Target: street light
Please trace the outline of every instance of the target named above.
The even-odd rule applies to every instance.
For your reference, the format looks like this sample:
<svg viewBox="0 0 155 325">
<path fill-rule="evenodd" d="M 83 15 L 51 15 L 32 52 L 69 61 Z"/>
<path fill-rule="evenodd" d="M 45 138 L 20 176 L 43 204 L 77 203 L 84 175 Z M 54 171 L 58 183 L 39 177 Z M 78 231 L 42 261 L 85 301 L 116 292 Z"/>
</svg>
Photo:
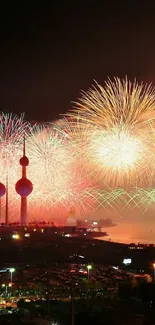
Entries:
<svg viewBox="0 0 155 325">
<path fill-rule="evenodd" d="M 92 268 L 92 266 L 91 265 L 87 265 L 87 267 L 88 279 L 89 280 L 90 271 Z"/>
<path fill-rule="evenodd" d="M 5 288 L 6 297 L 7 295 L 7 285 L 3 284 L 2 283 L 2 288 Z"/>
<path fill-rule="evenodd" d="M 3 288 L 7 289 L 5 291 L 7 296 L 8 291 L 8 287 L 12 287 L 12 284 L 10 283 L 7 285 L 3 283 L 2 285 L 2 289 Z"/>
<path fill-rule="evenodd" d="M 15 268 L 10 268 L 9 270 L 11 278 L 11 282 L 12 284 L 13 273 L 16 271 Z"/>
<path fill-rule="evenodd" d="M 13 234 L 12 237 L 13 239 L 18 240 L 20 239 L 20 235 L 18 234 Z"/>
</svg>

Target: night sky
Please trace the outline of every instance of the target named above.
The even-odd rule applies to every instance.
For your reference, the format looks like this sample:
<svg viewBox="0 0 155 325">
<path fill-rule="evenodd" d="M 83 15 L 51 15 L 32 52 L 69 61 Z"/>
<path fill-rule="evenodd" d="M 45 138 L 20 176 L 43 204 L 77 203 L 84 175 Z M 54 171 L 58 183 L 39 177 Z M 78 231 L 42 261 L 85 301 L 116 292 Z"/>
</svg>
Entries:
<svg viewBox="0 0 155 325">
<path fill-rule="evenodd" d="M 149 6 L 149 1 L 145 2 L 147 6 L 143 5 L 141 1 L 126 1 L 123 6 L 121 1 L 109 1 L 109 4 L 104 1 L 55 1 L 55 4 L 48 4 L 48 1 L 21 1 L 17 4 L 13 0 L 11 6 L 6 1 L 6 8 L 0 8 L 0 109 L 16 113 L 25 112 L 27 119 L 41 121 L 52 120 L 57 118 L 71 107 L 71 101 L 75 101 L 79 94 L 81 89 L 87 90 L 94 78 L 101 83 L 109 76 L 118 76 L 123 77 L 127 75 L 131 78 L 135 77 L 139 80 L 152 81 L 155 86 L 155 5 Z"/>
</svg>

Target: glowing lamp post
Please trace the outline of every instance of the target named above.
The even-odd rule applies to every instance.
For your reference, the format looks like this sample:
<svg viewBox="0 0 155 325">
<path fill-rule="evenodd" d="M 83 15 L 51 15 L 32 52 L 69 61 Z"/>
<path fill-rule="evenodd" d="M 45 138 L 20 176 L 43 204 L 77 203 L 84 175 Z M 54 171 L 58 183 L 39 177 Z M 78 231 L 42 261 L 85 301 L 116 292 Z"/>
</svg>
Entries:
<svg viewBox="0 0 155 325">
<path fill-rule="evenodd" d="M 88 279 L 89 281 L 90 271 L 92 268 L 92 266 L 91 265 L 87 265 L 87 269 Z"/>
<path fill-rule="evenodd" d="M 2 288 L 5 288 L 5 292 L 7 296 L 8 293 L 8 287 L 12 287 L 12 284 L 10 282 L 8 285 L 4 284 L 2 284 Z"/>
<path fill-rule="evenodd" d="M 13 274 L 15 272 L 15 268 L 10 268 L 9 270 L 11 278 L 11 282 L 12 284 Z"/>
</svg>

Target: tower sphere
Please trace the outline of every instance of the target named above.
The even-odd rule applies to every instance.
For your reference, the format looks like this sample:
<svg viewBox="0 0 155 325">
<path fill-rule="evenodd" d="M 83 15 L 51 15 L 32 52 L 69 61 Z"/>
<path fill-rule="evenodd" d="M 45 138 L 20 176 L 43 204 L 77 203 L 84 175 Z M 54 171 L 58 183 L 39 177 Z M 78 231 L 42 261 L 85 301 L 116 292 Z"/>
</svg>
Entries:
<svg viewBox="0 0 155 325">
<path fill-rule="evenodd" d="M 24 156 L 19 160 L 21 161 L 19 161 L 21 166 L 23 167 L 27 167 L 29 164 L 29 159 L 25 156 Z"/>
<path fill-rule="evenodd" d="M 33 189 L 33 185 L 31 181 L 29 179 L 25 178 L 22 178 L 16 183 L 15 187 L 16 191 L 20 196 L 25 197 L 26 197 L 31 194 L 31 193 Z"/>
<path fill-rule="evenodd" d="M 0 197 L 4 196 L 5 192 L 6 192 L 6 188 L 4 184 L 0 182 Z"/>
</svg>

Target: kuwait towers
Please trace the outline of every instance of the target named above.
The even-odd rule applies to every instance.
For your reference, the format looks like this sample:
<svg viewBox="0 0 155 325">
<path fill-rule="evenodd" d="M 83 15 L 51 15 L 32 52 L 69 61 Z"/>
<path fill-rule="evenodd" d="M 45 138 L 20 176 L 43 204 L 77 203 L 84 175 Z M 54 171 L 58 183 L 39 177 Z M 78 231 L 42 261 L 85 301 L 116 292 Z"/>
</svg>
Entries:
<svg viewBox="0 0 155 325">
<path fill-rule="evenodd" d="M 2 221 L 1 208 L 1 197 L 3 197 L 4 196 L 6 192 L 6 188 L 4 184 L 0 182 L 0 224 Z M 7 219 L 6 222 L 7 224 Z"/>
<path fill-rule="evenodd" d="M 22 226 L 27 224 L 27 196 L 30 195 L 33 189 L 33 187 L 32 183 L 26 176 L 26 168 L 29 164 L 29 159 L 26 157 L 25 152 L 25 139 L 24 137 L 23 148 L 23 156 L 20 160 L 19 162 L 22 168 L 22 178 L 16 183 L 15 187 L 16 191 L 21 197 L 21 202 L 20 219 L 20 223 Z"/>
</svg>

